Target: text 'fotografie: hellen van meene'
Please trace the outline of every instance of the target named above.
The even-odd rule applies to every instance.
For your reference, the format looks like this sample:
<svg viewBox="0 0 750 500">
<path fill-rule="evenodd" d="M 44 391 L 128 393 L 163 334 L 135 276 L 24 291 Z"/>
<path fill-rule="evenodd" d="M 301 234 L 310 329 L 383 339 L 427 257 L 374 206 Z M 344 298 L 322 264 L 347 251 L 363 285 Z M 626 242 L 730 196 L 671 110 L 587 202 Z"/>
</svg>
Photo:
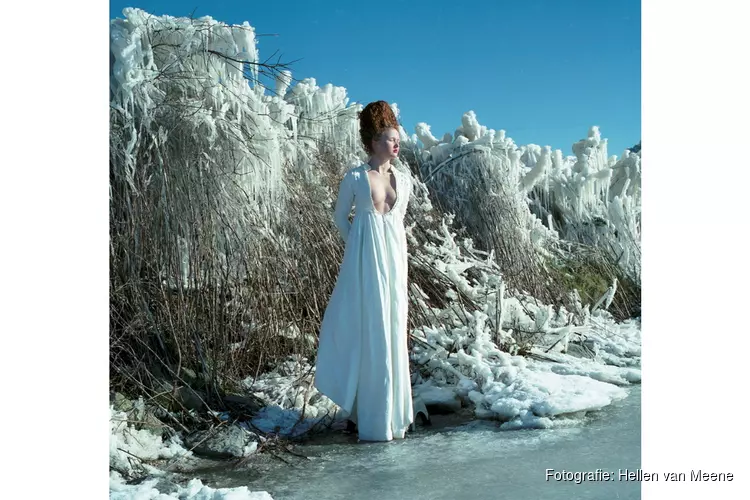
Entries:
<svg viewBox="0 0 750 500">
<path fill-rule="evenodd" d="M 546 469 L 546 480 L 565 481 L 573 481 L 577 483 L 588 481 L 659 481 L 659 480 L 680 482 L 683 481 L 733 481 L 734 478 L 733 473 L 727 473 L 705 472 L 701 470 L 691 470 L 689 475 L 683 472 L 666 472 L 662 473 L 646 472 L 640 469 L 631 470 L 629 469 L 619 469 L 616 473 L 599 469 L 587 472 Z"/>
</svg>

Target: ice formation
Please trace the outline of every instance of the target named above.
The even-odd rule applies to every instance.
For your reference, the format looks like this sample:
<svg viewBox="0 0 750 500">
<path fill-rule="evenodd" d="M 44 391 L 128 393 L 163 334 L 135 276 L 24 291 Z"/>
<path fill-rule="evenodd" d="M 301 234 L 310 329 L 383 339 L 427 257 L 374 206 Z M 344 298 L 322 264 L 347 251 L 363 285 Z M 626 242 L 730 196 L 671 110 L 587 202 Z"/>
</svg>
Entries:
<svg viewBox="0 0 750 500">
<path fill-rule="evenodd" d="M 117 411 L 110 406 L 110 467 L 125 474 L 133 474 L 138 467 L 143 467 L 147 470 L 151 469 L 147 462 L 165 459 L 171 459 L 191 456 L 191 452 L 185 449 L 178 435 L 174 435 L 168 442 L 164 442 L 161 435 L 145 429 L 138 429 L 131 423 L 127 412 Z M 142 400 L 138 403 L 143 404 Z"/>
<path fill-rule="evenodd" d="M 121 476 L 117 472 L 112 472 L 110 478 L 110 500 L 168 500 L 172 499 L 189 500 L 273 500 L 272 496 L 264 491 L 251 491 L 245 486 L 230 488 L 212 488 L 203 484 L 199 479 L 193 479 L 184 487 L 177 486 L 171 493 L 161 493 L 157 487 L 159 478 L 148 479 L 138 484 L 129 484 L 123 481 Z"/>
<path fill-rule="evenodd" d="M 329 84 L 320 88 L 312 77 L 294 83 L 290 70 L 278 71 L 273 92 L 263 88 L 258 79 L 260 57 L 253 28 L 247 24 L 230 26 L 205 16 L 196 20 L 152 15 L 130 7 L 111 23 L 111 106 L 120 142 L 113 143 L 128 180 L 141 175 L 138 153 L 144 144 L 163 145 L 172 131 L 157 124 L 174 98 L 191 104 L 191 114 L 179 117 L 200 153 L 178 168 L 196 170 L 234 168 L 242 194 L 227 182 L 226 196 L 244 200 L 240 208 L 220 204 L 216 211 L 234 221 L 256 220 L 256 231 L 245 235 L 249 240 L 273 236 L 273 220 L 285 206 L 287 189 L 283 180 L 287 167 L 311 178 L 315 176 L 315 152 L 321 143 L 333 145 L 351 165 L 365 158 L 359 144 L 357 114 L 363 106 L 348 99 L 346 89 Z M 431 308 L 424 300 L 421 307 L 434 313 L 443 326 L 417 328 L 412 359 L 420 368 L 414 375 L 415 389 L 427 403 L 457 399 L 476 408 L 478 417 L 499 419 L 505 428 L 567 426 L 570 416 L 605 406 L 625 394 L 621 386 L 640 382 L 640 323 L 617 324 L 607 310 L 618 287 L 616 282 L 593 307 L 578 303 L 574 310 L 554 309 L 523 293 L 510 293 L 491 255 L 473 248 L 471 240 L 459 240 L 449 227 L 455 215 L 447 213 L 429 242 L 418 242 L 408 230 L 409 244 L 418 247 L 423 264 L 438 270 L 461 292 L 481 306 L 467 317 L 453 307 Z M 437 139 L 427 123 L 419 123 L 413 135 L 400 128 L 402 152 L 418 160 L 419 173 L 410 207 L 421 220 L 433 219 L 428 192 L 460 194 L 452 211 L 471 218 L 471 205 L 461 201 L 482 175 L 500 176 L 518 210 L 518 236 L 541 251 L 559 242 L 582 242 L 612 253 L 627 274 L 640 280 L 641 154 L 625 151 L 621 159 L 607 156 L 607 142 L 593 126 L 586 138 L 573 145 L 573 156 L 539 145 L 517 146 L 504 130 L 495 131 L 481 124 L 473 110 L 463 114 L 459 128 Z M 337 408 L 308 384 L 312 375 L 308 360 L 297 358 L 271 372 L 245 382 L 248 390 L 266 398 L 269 407 L 255 419 L 258 427 L 288 434 L 334 417 Z M 166 458 L 178 453 L 179 444 L 148 437 L 139 440 L 141 447 L 113 426 L 112 462 L 127 470 L 124 450 L 147 459 Z M 522 331 L 544 332 L 537 350 L 528 357 L 509 354 Z M 150 161 L 163 162 L 157 146 Z M 468 279 L 466 270 L 473 269 L 478 278 Z M 574 346 L 587 356 L 571 356 Z M 189 245 L 190 232 L 186 230 L 183 246 Z M 181 272 L 186 280 L 190 270 L 186 264 Z M 189 75 L 170 80 L 168 75 Z"/>
</svg>

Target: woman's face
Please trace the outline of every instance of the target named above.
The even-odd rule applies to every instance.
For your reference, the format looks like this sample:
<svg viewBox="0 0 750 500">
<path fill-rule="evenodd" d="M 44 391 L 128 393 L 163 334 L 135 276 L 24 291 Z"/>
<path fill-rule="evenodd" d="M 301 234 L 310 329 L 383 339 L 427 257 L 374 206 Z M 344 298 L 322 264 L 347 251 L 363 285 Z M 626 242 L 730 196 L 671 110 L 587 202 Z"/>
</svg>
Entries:
<svg viewBox="0 0 750 500">
<path fill-rule="evenodd" d="M 388 128 L 381 134 L 379 138 L 373 141 L 373 146 L 374 154 L 377 156 L 388 159 L 397 158 L 400 147 L 400 137 L 398 131 L 393 128 Z"/>
</svg>

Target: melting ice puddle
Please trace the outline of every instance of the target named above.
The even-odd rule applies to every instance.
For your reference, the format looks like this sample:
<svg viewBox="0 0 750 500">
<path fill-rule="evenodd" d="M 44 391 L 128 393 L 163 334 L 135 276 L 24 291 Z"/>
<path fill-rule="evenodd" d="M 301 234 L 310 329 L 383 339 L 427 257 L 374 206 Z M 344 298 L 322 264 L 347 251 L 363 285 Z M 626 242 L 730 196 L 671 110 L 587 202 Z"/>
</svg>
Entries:
<svg viewBox="0 0 750 500">
<path fill-rule="evenodd" d="M 297 447 L 296 451 L 310 456 L 311 460 L 294 460 L 294 467 L 277 461 L 261 473 L 238 470 L 215 471 L 202 478 L 213 487 L 230 487 L 246 485 L 252 490 L 267 490 L 275 500 L 296 499 L 314 500 L 321 499 L 364 500 L 390 498 L 417 499 L 486 499 L 509 498 L 566 499 L 640 498 L 640 483 L 620 481 L 616 477 L 619 469 L 635 470 L 640 467 L 641 389 L 638 385 L 630 387 L 628 397 L 594 414 L 578 427 L 542 430 L 498 431 L 494 422 L 478 421 L 436 431 L 427 430 L 408 435 L 406 440 L 387 443 L 356 443 L 356 438 L 345 443 L 311 444 Z M 546 468 L 570 471 L 592 472 L 601 469 L 615 474 L 615 480 L 584 483 L 545 481 Z M 291 461 L 296 457 L 283 454 L 284 458 Z"/>
</svg>

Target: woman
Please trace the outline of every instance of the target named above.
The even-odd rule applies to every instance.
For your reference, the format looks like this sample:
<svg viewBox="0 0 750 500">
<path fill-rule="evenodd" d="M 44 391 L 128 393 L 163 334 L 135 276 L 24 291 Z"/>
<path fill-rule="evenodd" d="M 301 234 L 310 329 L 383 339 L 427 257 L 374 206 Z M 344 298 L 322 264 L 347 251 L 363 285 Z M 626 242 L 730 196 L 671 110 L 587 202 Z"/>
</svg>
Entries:
<svg viewBox="0 0 750 500">
<path fill-rule="evenodd" d="M 390 162 L 398 156 L 399 144 L 398 122 L 387 101 L 377 101 L 367 105 L 359 115 L 361 141 L 370 158 L 368 162 L 347 171 L 340 185 L 335 211 L 335 222 L 346 245 L 339 275 L 321 325 L 314 386 L 342 408 L 356 425 L 360 441 L 387 441 L 403 438 L 412 420 L 412 397 L 407 346 L 407 247 L 403 221 L 412 188 L 409 175 L 394 168 Z M 353 204 L 355 215 L 352 223 L 347 219 Z"/>
</svg>

